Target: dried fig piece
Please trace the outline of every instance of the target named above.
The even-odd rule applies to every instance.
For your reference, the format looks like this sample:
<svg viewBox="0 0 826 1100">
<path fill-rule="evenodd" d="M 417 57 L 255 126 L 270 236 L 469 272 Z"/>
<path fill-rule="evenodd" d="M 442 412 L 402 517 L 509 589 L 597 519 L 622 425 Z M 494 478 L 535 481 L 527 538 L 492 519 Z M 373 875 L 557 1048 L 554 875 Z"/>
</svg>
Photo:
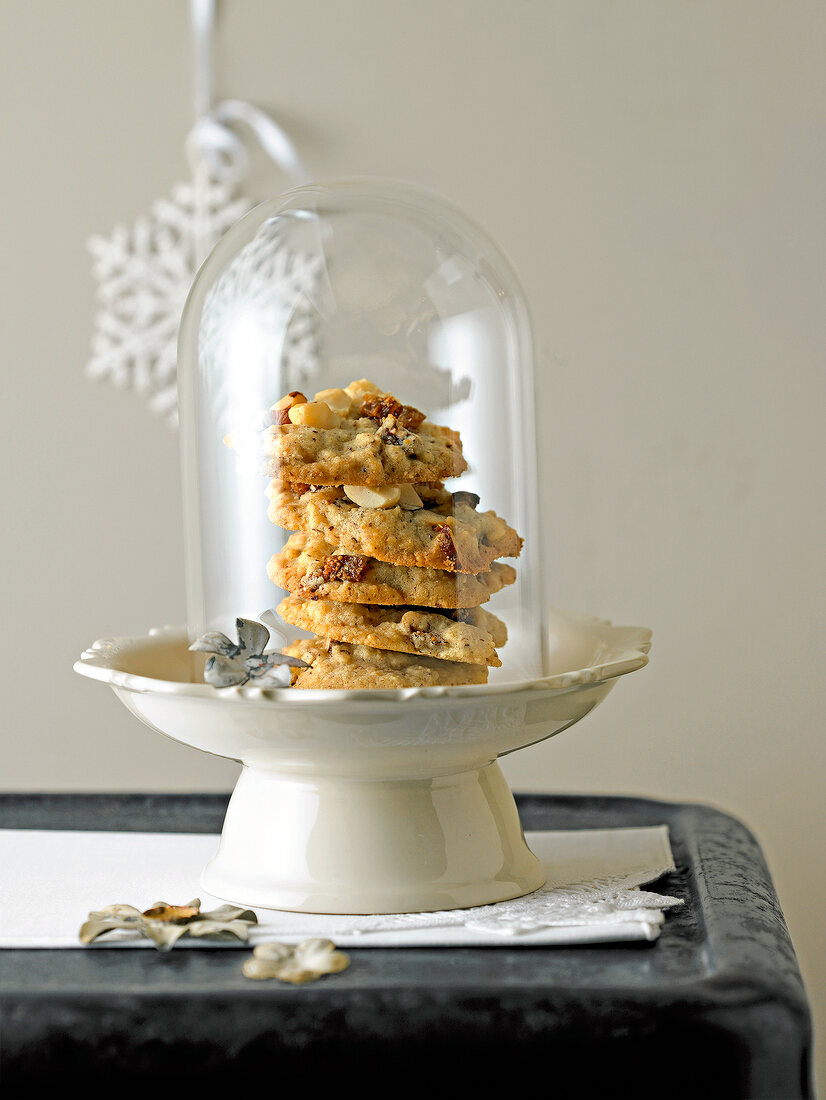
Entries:
<svg viewBox="0 0 826 1100">
<path fill-rule="evenodd" d="M 440 551 L 446 560 L 451 566 L 455 567 L 457 560 L 457 553 L 451 529 L 448 524 L 438 524 L 434 529 L 437 534 L 437 544 Z"/>
<path fill-rule="evenodd" d="M 427 415 L 414 407 L 404 405 L 401 411 L 397 418 L 401 426 L 409 431 L 416 432 L 424 421 Z"/>
<path fill-rule="evenodd" d="M 343 555 L 331 555 L 325 559 L 321 572 L 325 581 L 337 581 L 341 580 L 358 581 L 362 578 L 368 566 L 368 559 L 359 555 Z"/>
<path fill-rule="evenodd" d="M 361 416 L 381 422 L 388 416 L 398 417 L 404 406 L 391 395 L 368 394 L 363 400 L 360 411 Z"/>
<path fill-rule="evenodd" d="M 389 394 L 384 395 L 368 394 L 363 400 L 359 415 L 381 422 L 388 417 L 394 417 L 401 428 L 414 432 L 418 430 L 426 417 L 424 413 L 414 407 L 401 404 L 396 398 Z"/>
</svg>

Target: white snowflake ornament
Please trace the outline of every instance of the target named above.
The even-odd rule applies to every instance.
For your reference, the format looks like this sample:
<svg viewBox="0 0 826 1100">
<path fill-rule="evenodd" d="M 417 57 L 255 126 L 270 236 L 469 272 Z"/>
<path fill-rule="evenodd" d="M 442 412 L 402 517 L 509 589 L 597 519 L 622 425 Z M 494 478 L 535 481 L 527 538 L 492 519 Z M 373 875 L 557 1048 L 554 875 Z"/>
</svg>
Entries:
<svg viewBox="0 0 826 1100">
<path fill-rule="evenodd" d="M 170 198 L 155 201 L 148 215 L 137 220 L 131 228 L 118 225 L 109 237 L 94 235 L 87 243 L 93 259 L 93 274 L 98 282 L 98 304 L 87 374 L 94 379 L 108 378 L 121 388 L 131 388 L 148 398 L 150 407 L 174 425 L 177 421 L 177 337 L 183 306 L 201 262 L 224 233 L 254 205 L 250 199 L 240 195 L 232 184 L 211 181 L 176 185 Z"/>
</svg>

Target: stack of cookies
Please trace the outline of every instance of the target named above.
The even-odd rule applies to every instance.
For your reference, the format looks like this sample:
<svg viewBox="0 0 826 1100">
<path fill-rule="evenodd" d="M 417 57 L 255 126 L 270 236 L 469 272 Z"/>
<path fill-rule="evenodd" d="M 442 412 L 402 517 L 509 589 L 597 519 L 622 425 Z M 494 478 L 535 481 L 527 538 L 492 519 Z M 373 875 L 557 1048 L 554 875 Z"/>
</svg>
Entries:
<svg viewBox="0 0 826 1100">
<path fill-rule="evenodd" d="M 489 668 L 502 665 L 497 650 L 507 642 L 506 624 L 480 606 L 516 578 L 515 569 L 497 559 L 519 555 L 523 539 L 493 512 L 478 512 L 479 497 L 469 492 L 449 492 L 442 483 L 467 469 L 458 432 L 428 422 L 424 414 L 363 379 L 341 389 L 323 390 L 311 400 L 295 391 L 274 405 L 266 435 L 270 504 L 268 514 L 273 523 L 293 532 L 283 549 L 268 562 L 269 579 L 289 593 L 276 610 L 285 621 L 317 636 L 292 643 L 283 651 L 306 662 L 308 667 L 295 670 L 293 685 L 299 688 L 389 688 L 487 682 Z"/>
</svg>

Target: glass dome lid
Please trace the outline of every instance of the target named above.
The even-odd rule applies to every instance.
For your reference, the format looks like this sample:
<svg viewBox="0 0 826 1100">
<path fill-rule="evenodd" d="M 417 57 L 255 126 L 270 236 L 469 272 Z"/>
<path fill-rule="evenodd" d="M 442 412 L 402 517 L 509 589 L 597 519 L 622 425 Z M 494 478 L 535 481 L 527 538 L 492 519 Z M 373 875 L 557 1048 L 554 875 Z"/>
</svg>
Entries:
<svg viewBox="0 0 826 1100">
<path fill-rule="evenodd" d="M 502 250 L 464 214 L 429 189 L 390 180 L 344 180 L 303 186 L 256 207 L 223 237 L 201 268 L 184 309 L 179 343 L 179 397 L 186 552 L 188 629 L 192 638 L 214 629 L 234 637 L 238 617 L 266 621 L 273 632 L 270 647 L 283 645 L 304 664 L 291 672 L 294 687 L 391 687 L 519 681 L 543 675 L 546 632 L 537 490 L 532 330 L 523 290 Z"/>
</svg>

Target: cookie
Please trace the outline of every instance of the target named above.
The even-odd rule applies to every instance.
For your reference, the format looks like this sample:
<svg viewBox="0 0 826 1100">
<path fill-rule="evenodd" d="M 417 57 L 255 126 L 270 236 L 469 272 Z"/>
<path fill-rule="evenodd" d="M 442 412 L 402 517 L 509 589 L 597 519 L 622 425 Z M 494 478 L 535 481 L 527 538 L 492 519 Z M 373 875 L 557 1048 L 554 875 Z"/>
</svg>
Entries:
<svg viewBox="0 0 826 1100">
<path fill-rule="evenodd" d="M 495 666 L 502 666 L 495 649 L 507 642 L 507 629 L 504 623 L 491 613 L 478 608 L 461 610 L 446 614 L 433 609 L 377 606 L 324 600 L 304 600 L 290 595 L 279 604 L 277 612 L 286 622 L 326 638 L 381 650 L 424 655 L 450 661 Z"/>
<path fill-rule="evenodd" d="M 497 558 L 518 556 L 522 546 L 522 538 L 492 511 L 480 512 L 476 510 L 477 497 L 468 493 L 448 493 L 441 484 L 417 484 L 414 488 L 423 506 L 411 509 L 397 505 L 385 508 L 365 507 L 352 502 L 341 487 L 294 485 L 273 480 L 268 489 L 270 500 L 268 515 L 272 522 L 289 530 L 311 534 L 337 546 L 343 553 L 370 557 L 393 564 L 476 574 L 487 571 Z"/>
<path fill-rule="evenodd" d="M 372 486 L 440 480 L 459 475 L 467 469 L 458 432 L 429 422 L 419 410 L 403 404 L 366 380 L 352 383 L 345 389 L 321 391 L 311 402 L 301 393 L 290 394 L 270 410 L 274 423 L 265 430 L 264 439 L 268 476 L 284 481 L 318 485 L 353 485 Z"/>
<path fill-rule="evenodd" d="M 303 659 L 310 667 L 305 669 L 296 669 L 292 687 L 303 689 L 390 689 L 487 683 L 488 671 L 486 666 L 446 661 L 424 656 L 418 656 L 315 638 L 295 642 L 283 649 L 283 653 Z"/>
<path fill-rule="evenodd" d="M 438 608 L 461 608 L 476 607 L 488 601 L 492 595 L 516 580 L 516 571 L 512 566 L 494 561 L 489 571 L 474 575 L 422 567 L 398 566 L 368 557 L 343 554 L 341 550 L 312 535 L 297 532 L 291 535 L 284 548 L 270 559 L 267 569 L 270 579 L 277 585 L 295 595 L 313 599 L 318 598 L 373 605 L 411 605 Z"/>
</svg>

